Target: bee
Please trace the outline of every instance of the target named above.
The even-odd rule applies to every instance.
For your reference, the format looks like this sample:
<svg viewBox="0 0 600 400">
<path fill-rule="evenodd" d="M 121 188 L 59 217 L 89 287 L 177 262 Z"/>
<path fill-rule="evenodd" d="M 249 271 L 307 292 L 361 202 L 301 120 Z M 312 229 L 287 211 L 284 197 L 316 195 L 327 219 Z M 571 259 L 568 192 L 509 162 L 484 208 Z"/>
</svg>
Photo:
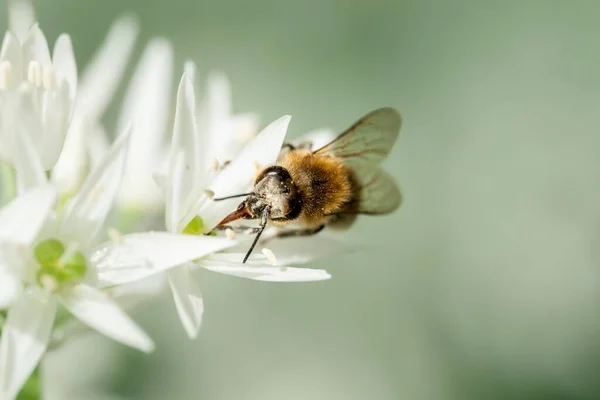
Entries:
<svg viewBox="0 0 600 400">
<path fill-rule="evenodd" d="M 350 227 L 359 214 L 380 215 L 391 213 L 400 206 L 402 199 L 400 191 L 393 178 L 379 166 L 389 154 L 399 134 L 401 123 L 400 113 L 392 108 L 380 108 L 365 115 L 328 144 L 315 150 L 307 142 L 299 146 L 284 144 L 276 163 L 263 169 L 257 174 L 252 191 L 244 194 L 213 199 L 218 200 L 246 196 L 239 206 L 218 224 L 217 229 L 230 228 L 227 224 L 240 219 L 260 219 L 259 227 L 248 229 L 257 235 L 243 260 L 244 264 L 252 252 L 265 228 L 269 222 L 281 228 L 275 237 L 305 236 L 317 234 L 326 227 L 344 229 Z M 294 224 L 295 230 L 283 229 Z"/>
</svg>

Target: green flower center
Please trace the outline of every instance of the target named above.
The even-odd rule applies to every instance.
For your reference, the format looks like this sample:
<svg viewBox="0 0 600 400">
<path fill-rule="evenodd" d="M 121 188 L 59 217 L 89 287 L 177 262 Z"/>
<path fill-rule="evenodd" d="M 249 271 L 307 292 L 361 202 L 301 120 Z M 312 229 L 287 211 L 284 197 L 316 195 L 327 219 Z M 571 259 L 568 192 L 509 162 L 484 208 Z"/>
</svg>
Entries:
<svg viewBox="0 0 600 400">
<path fill-rule="evenodd" d="M 36 276 L 37 283 L 41 286 L 52 291 L 59 289 L 63 284 L 81 281 L 85 275 L 87 270 L 86 258 L 80 251 L 67 251 L 63 243 L 56 239 L 48 239 L 41 242 L 35 247 L 34 254 L 35 258 L 40 266 Z"/>
<path fill-rule="evenodd" d="M 203 233 L 204 223 L 201 217 L 197 216 L 192 219 L 184 229 L 183 232 L 184 234 L 197 235 L 202 235 Z"/>
</svg>

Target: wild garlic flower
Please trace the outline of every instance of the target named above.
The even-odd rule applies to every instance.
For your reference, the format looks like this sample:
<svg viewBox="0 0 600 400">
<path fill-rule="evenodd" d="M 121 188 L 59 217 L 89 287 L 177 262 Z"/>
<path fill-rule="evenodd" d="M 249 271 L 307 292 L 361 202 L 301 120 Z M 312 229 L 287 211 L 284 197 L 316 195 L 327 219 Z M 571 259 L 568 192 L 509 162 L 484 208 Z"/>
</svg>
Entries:
<svg viewBox="0 0 600 400">
<path fill-rule="evenodd" d="M 22 130 L 29 131 L 40 155 L 44 169 L 49 170 L 54 166 L 61 152 L 73 109 L 77 84 L 77 70 L 70 37 L 66 34 L 61 34 L 56 41 L 51 57 L 46 38 L 36 22 L 26 20 L 31 14 L 12 11 L 10 25 L 19 27 L 21 32 L 25 26 L 29 29 L 26 36 L 20 38 L 10 30 L 6 32 L 0 50 L 0 159 L 9 163 L 13 163 L 14 134 Z M 27 3 L 17 3 L 26 8 Z"/>
<path fill-rule="evenodd" d="M 118 126 L 125 126 L 130 120 L 132 124 L 131 147 L 135 150 L 128 153 L 123 183 L 117 199 L 117 207 L 124 211 L 153 211 L 161 209 L 164 203 L 161 194 L 152 178 L 152 172 L 157 166 L 165 162 L 166 154 L 164 150 L 168 123 L 170 118 L 173 63 L 173 51 L 170 43 L 166 39 L 155 38 L 149 42 L 137 66 L 132 79 L 126 92 L 119 118 Z"/>
<path fill-rule="evenodd" d="M 191 236 L 207 234 L 234 208 L 239 200 L 216 202 L 212 200 L 214 195 L 223 196 L 247 192 L 258 169 L 276 162 L 291 117 L 285 116 L 275 121 L 265 128 L 238 153 L 225 168 L 210 172 L 211 154 L 203 147 L 204 143 L 230 143 L 233 130 L 215 130 L 201 131 L 197 116 L 194 87 L 188 74 L 190 64 L 183 75 L 178 90 L 174 128 L 167 176 L 157 175 L 156 180 L 165 193 L 165 218 L 167 231 L 187 233 Z M 213 252 L 188 264 L 183 264 L 178 268 L 169 271 L 168 276 L 178 313 L 188 335 L 192 338 L 196 337 L 199 331 L 204 310 L 201 292 L 191 272 L 191 267 L 203 267 L 216 272 L 259 280 L 286 281 L 312 281 L 328 279 L 330 275 L 321 270 L 280 267 L 273 267 L 266 256 L 257 255 L 251 258 L 247 264 L 241 264 L 243 254 L 238 248 L 237 252 Z"/>
<path fill-rule="evenodd" d="M 157 232 L 139 233 L 113 237 L 100 245 L 96 244 L 108 213 L 116 197 L 125 164 L 129 132 L 121 134 L 101 164 L 93 170 L 77 195 L 70 199 L 62 209 L 51 211 L 49 206 L 37 207 L 47 213 L 37 212 L 40 219 L 30 223 L 31 227 L 40 227 L 40 231 L 16 236 L 22 238 L 16 243 L 12 240 L 2 241 L 1 253 L 3 268 L 3 273 L 24 283 L 25 289 L 16 295 L 9 307 L 7 320 L 2 330 L 0 345 L 0 390 L 8 399 L 13 398 L 41 358 L 48 344 L 52 326 L 59 304 L 82 323 L 117 341 L 144 351 L 152 351 L 153 342 L 118 306 L 105 290 L 114 285 L 134 282 L 210 253 L 231 247 L 235 243 L 224 238 L 202 237 Z M 45 175 L 19 168 L 16 172 L 17 178 L 32 185 L 37 176 L 37 184 L 45 187 Z M 19 167 L 39 164 L 35 159 L 37 154 L 25 140 L 18 158 L 30 160 Z M 23 185 L 23 193 L 19 199 L 29 199 L 31 185 Z M 9 217 L 6 230 L 16 229 Z"/>
<path fill-rule="evenodd" d="M 209 173 L 214 173 L 235 157 L 243 147 L 255 137 L 259 130 L 259 118 L 257 114 L 249 112 L 245 113 L 233 113 L 232 106 L 232 93 L 231 84 L 226 74 L 221 71 L 211 71 L 206 80 L 205 94 L 201 99 L 196 110 L 197 120 L 197 128 L 202 137 L 202 145 L 204 165 L 202 169 Z M 189 60 L 185 65 L 185 71 L 192 84 L 196 85 L 196 65 Z"/>
<path fill-rule="evenodd" d="M 3 250 L 7 249 L 8 243 L 21 245 L 33 242 L 50 212 L 56 199 L 55 189 L 47 185 L 29 191 L 25 194 L 14 199 L 0 210 L 0 254 L 4 254 Z M 0 256 L 0 309 L 7 309 L 22 289 L 22 282 L 17 267 L 6 261 L 6 257 Z"/>
<path fill-rule="evenodd" d="M 111 27 L 103 43 L 93 56 L 90 62 L 82 72 L 77 89 L 77 93 L 74 111 L 62 152 L 52 172 L 51 180 L 58 188 L 61 195 L 72 195 L 77 192 L 90 170 L 98 164 L 109 149 L 109 142 L 104 128 L 101 119 L 119 87 L 130 59 L 139 31 L 139 26 L 136 19 L 127 14 L 118 18 Z"/>
<path fill-rule="evenodd" d="M 117 305 L 110 297 L 97 288 L 96 266 L 90 262 L 90 253 L 116 193 L 122 171 L 127 142 L 125 134 L 115 145 L 101 166 L 92 173 L 80 193 L 67 204 L 63 212 L 53 213 L 49 207 L 38 207 L 47 213 L 37 212 L 38 219 L 30 222 L 31 226 L 40 228 L 36 231 L 32 228 L 17 241 L 6 238 L 2 244 L 2 262 L 10 268 L 13 278 L 18 277 L 24 288 L 10 304 L 0 340 L 0 392 L 8 399 L 14 398 L 28 377 L 38 364 L 47 347 L 59 304 L 81 322 L 118 341 L 144 351 L 152 351 L 153 342 Z M 29 197 L 30 189 L 14 202 Z M 48 190 L 38 197 L 45 199 L 49 197 Z M 23 229 L 9 224 L 5 229 Z M 43 188 L 48 186 L 40 182 Z"/>
</svg>

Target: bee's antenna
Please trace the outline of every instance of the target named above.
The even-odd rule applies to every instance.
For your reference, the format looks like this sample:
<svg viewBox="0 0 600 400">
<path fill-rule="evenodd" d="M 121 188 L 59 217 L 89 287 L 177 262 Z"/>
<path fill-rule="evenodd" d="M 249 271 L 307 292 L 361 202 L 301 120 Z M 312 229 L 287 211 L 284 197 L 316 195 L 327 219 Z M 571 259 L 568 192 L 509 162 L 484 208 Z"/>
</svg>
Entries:
<svg viewBox="0 0 600 400">
<path fill-rule="evenodd" d="M 256 193 L 251 192 L 250 193 L 246 193 L 234 195 L 218 198 L 214 198 L 211 200 L 216 201 L 220 201 L 229 199 L 234 198 L 247 196 L 255 194 Z"/>
<path fill-rule="evenodd" d="M 268 221 L 268 217 L 270 209 L 269 207 L 265 207 L 261 217 L 261 221 L 259 230 L 256 235 L 252 244 L 245 256 L 242 263 L 246 263 L 246 262 L 256 245 L 261 235 L 265 228 Z"/>
</svg>

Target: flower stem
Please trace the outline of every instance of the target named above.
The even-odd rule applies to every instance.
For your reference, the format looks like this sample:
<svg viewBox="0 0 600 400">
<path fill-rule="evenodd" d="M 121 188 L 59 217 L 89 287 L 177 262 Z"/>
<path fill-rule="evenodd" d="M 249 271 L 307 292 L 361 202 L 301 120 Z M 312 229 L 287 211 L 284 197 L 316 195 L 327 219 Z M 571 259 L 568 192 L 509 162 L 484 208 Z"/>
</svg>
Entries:
<svg viewBox="0 0 600 400">
<path fill-rule="evenodd" d="M 42 398 L 41 382 L 40 371 L 39 365 L 29 378 L 22 389 L 18 395 L 16 400 L 41 400 Z"/>
</svg>

